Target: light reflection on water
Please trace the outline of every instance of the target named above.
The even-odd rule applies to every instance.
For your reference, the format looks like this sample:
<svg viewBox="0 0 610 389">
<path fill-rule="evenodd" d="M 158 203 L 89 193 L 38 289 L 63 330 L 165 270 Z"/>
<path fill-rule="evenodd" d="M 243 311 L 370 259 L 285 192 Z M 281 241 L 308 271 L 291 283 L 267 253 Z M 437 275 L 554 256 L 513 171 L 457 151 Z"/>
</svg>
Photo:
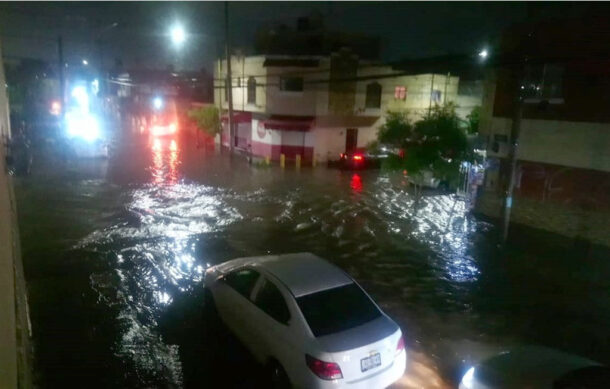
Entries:
<svg viewBox="0 0 610 389">
<path fill-rule="evenodd" d="M 220 175 L 225 185 L 206 185 L 199 179 L 187 179 L 182 171 L 182 146 L 171 139 L 153 139 L 149 145 L 150 154 L 150 183 L 130 188 L 127 194 L 128 200 L 111 226 L 91 232 L 79 245 L 115 259 L 112 274 L 91 274 L 90 283 L 106 304 L 120 307 L 119 321 L 123 330 L 115 347 L 118 356 L 132 361 L 144 385 L 155 385 L 157 380 L 146 381 L 147 376 L 160 377 L 171 386 L 181 386 L 183 374 L 176 346 L 164 341 L 157 330 L 159 318 L 183 294 L 200 287 L 205 267 L 231 257 L 223 247 L 243 255 L 251 255 L 297 251 L 312 251 L 338 263 L 380 297 L 382 306 L 390 307 L 397 304 L 406 309 L 443 302 L 447 309 L 462 309 L 467 299 L 464 286 L 477 280 L 479 271 L 471 253 L 471 236 L 483 225 L 468 216 L 462 201 L 451 195 L 413 197 L 402 177 L 396 179 L 374 173 L 343 174 L 333 170 L 318 170 L 316 178 L 307 178 L 307 169 L 300 173 L 256 170 L 242 165 L 240 176 L 228 171 L 213 171 L 214 176 Z M 242 185 L 246 179 L 254 181 L 244 190 Z"/>
<path fill-rule="evenodd" d="M 172 185 L 177 183 L 179 179 L 179 172 L 178 168 L 180 163 L 179 149 L 175 139 L 169 139 L 153 138 L 151 143 L 152 161 L 151 171 L 154 183 L 158 185 Z"/>
<path fill-rule="evenodd" d="M 237 256 L 310 251 L 331 260 L 353 275 L 402 327 L 410 354 L 410 368 L 397 387 L 443 387 L 461 366 L 496 351 L 491 343 L 505 343 L 508 337 L 530 342 L 544 337 L 546 344 L 577 353 L 603 348 L 608 315 L 590 312 L 608 312 L 606 294 L 609 269 L 606 261 L 585 266 L 568 255 L 553 252 L 547 259 L 522 248 L 509 260 L 490 248 L 494 232 L 489 225 L 470 216 L 461 200 L 453 196 L 427 193 L 415 197 L 402 173 L 396 175 L 365 171 L 355 173 L 323 168 L 294 170 L 262 169 L 213 153 L 195 153 L 179 140 L 160 139 L 158 143 L 145 139 L 122 147 L 124 157 L 104 163 L 92 161 L 83 166 L 72 164 L 66 173 L 58 169 L 48 178 L 25 181 L 17 187 L 22 242 L 31 280 L 34 330 L 47 335 L 68 328 L 77 345 L 74 353 L 62 336 L 40 336 L 41 350 L 52 350 L 38 355 L 46 376 L 56 383 L 93 380 L 114 365 L 99 385 L 123 387 L 186 387 L 190 370 L 207 378 L 211 372 L 202 355 L 207 349 L 196 341 L 201 328 L 201 278 L 206 267 Z M 559 320 L 555 330 L 548 329 L 548 320 Z"/>
</svg>

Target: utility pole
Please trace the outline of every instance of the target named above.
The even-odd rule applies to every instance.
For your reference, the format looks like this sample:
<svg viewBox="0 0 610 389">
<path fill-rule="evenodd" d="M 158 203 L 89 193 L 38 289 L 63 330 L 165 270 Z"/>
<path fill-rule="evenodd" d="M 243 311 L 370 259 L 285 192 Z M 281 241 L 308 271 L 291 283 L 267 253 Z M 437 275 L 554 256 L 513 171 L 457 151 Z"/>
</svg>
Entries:
<svg viewBox="0 0 610 389">
<path fill-rule="evenodd" d="M 64 67 L 63 44 L 62 37 L 58 36 L 57 40 L 58 60 L 58 70 L 59 82 L 60 96 L 61 111 L 62 124 L 63 120 L 65 111 L 65 84 Z"/>
<path fill-rule="evenodd" d="M 503 215 L 503 225 L 502 244 L 506 243 L 508 237 L 508 233 L 513 201 L 513 193 L 516 180 L 517 158 L 520 133 L 524 102 L 521 92 L 523 69 L 522 65 L 518 65 L 517 75 L 516 79 L 517 83 L 515 90 L 516 96 L 512 123 L 511 128 L 510 141 L 509 162 L 510 160 L 508 183 L 506 187 Z"/>
<path fill-rule="evenodd" d="M 431 81 L 430 96 L 429 100 L 428 117 L 431 113 L 433 92 L 434 92 L 434 72 L 431 77 Z"/>
<path fill-rule="evenodd" d="M 227 1 L 225 1 L 225 16 L 225 46 L 227 66 L 227 74 L 225 84 L 226 91 L 227 95 L 228 105 L 228 120 L 230 143 L 230 152 L 232 153 L 234 149 L 234 129 L 233 110 L 232 87 L 231 60 L 231 52 L 229 32 L 229 12 L 228 7 L 229 5 Z"/>
<path fill-rule="evenodd" d="M 443 105 L 446 105 L 447 103 L 447 90 L 448 84 L 450 80 L 451 74 L 452 73 L 448 72 L 445 81 L 444 92 L 443 101 Z"/>
</svg>

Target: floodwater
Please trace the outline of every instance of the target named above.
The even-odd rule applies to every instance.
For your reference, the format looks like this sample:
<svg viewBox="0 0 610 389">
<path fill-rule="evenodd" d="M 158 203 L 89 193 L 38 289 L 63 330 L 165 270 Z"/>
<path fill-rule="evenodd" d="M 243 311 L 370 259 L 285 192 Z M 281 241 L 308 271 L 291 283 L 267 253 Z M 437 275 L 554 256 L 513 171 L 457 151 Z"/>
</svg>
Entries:
<svg viewBox="0 0 610 389">
<path fill-rule="evenodd" d="M 53 145 L 40 146 L 31 176 L 16 180 L 20 227 L 34 337 L 37 381 L 41 387 L 259 387 L 261 370 L 231 336 L 206 337 L 203 330 L 202 275 L 207 267 L 240 256 L 309 251 L 331 260 L 355 277 L 403 328 L 409 353 L 408 370 L 396 387 L 454 387 L 470 363 L 515 344 L 543 344 L 606 362 L 610 362 L 610 303 L 608 298 L 610 267 L 606 258 L 581 258 L 578 252 L 557 245 L 563 240 L 544 235 L 518 241 L 505 250 L 497 249 L 497 227 L 468 214 L 463 201 L 451 194 L 425 193 L 417 199 L 402 176 L 376 171 L 351 172 L 322 168 L 282 169 L 249 166 L 243 158 L 205 148 L 197 149 L 192 135 L 155 140 L 126 129 L 115 134 L 115 146 L 109 160 L 64 160 L 56 156 Z"/>
</svg>

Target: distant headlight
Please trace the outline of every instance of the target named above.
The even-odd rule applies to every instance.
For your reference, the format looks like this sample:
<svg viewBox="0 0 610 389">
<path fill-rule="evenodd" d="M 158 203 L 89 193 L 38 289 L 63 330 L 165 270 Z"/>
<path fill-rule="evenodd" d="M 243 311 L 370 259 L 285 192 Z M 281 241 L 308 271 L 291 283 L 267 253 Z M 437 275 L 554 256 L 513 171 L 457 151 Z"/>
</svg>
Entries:
<svg viewBox="0 0 610 389">
<path fill-rule="evenodd" d="M 160 110 L 163 106 L 163 99 L 160 97 L 155 97 L 153 100 L 153 106 L 156 110 Z"/>
<path fill-rule="evenodd" d="M 473 389 L 474 387 L 474 375 L 475 369 L 476 368 L 472 367 L 471 368 L 467 370 L 467 371 L 462 378 L 460 387 L 466 389 Z"/>
<path fill-rule="evenodd" d="M 89 142 L 91 142 L 99 138 L 101 134 L 99 122 L 94 116 L 84 113 L 72 113 L 67 113 L 66 117 L 67 133 L 69 137 L 79 137 Z"/>
</svg>

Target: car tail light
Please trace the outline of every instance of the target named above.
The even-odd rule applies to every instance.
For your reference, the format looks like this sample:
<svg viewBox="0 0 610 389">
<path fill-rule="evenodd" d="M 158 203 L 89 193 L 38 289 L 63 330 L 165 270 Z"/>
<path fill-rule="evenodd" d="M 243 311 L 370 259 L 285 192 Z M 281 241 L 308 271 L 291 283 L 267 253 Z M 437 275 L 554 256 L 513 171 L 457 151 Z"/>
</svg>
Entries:
<svg viewBox="0 0 610 389">
<path fill-rule="evenodd" d="M 396 350 L 395 354 L 398 354 L 405 349 L 404 338 L 402 335 L 401 336 L 397 344 Z"/>
<path fill-rule="evenodd" d="M 340 159 L 344 159 L 345 158 L 345 154 L 343 153 L 340 154 Z"/>
<path fill-rule="evenodd" d="M 359 154 L 355 155 L 353 157 L 354 162 L 355 161 L 361 161 L 363 160 L 363 156 Z"/>
<path fill-rule="evenodd" d="M 341 369 L 337 363 L 329 362 L 322 361 L 312 357 L 310 355 L 306 355 L 306 361 L 307 365 L 314 374 L 320 378 L 325 380 L 329 380 L 342 379 L 343 377 Z"/>
</svg>

